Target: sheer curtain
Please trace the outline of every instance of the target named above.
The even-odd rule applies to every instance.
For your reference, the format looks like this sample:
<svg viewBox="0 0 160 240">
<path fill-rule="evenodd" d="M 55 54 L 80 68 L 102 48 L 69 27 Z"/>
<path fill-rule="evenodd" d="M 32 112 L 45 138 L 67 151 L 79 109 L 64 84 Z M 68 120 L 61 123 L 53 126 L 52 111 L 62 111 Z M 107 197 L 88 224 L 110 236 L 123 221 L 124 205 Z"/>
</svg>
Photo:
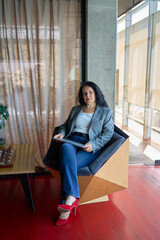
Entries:
<svg viewBox="0 0 160 240">
<path fill-rule="evenodd" d="M 81 22 L 81 6 L 80 1 L 74 0 L 70 1 L 54 0 L 0 0 L 0 103 L 7 105 L 10 115 L 7 121 L 7 125 L 5 129 L 6 139 L 8 144 L 16 144 L 35 143 L 35 157 L 37 166 L 43 166 L 42 160 L 47 150 L 53 131 L 54 127 L 62 123 L 67 116 L 72 106 L 76 104 L 77 93 L 80 83 L 80 46 L 81 38 L 80 34 Z"/>
</svg>

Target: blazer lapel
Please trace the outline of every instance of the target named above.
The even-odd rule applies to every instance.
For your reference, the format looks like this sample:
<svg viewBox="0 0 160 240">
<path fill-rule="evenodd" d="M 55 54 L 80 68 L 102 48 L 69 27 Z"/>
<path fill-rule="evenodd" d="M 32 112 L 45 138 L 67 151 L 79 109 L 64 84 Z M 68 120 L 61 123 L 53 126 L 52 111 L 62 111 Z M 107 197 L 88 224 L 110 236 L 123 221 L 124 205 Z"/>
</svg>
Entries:
<svg viewBox="0 0 160 240">
<path fill-rule="evenodd" d="M 88 128 L 90 128 L 92 124 L 99 114 L 99 110 L 100 110 L 99 106 L 97 106 L 92 118 L 90 123 L 90 127 Z"/>
</svg>

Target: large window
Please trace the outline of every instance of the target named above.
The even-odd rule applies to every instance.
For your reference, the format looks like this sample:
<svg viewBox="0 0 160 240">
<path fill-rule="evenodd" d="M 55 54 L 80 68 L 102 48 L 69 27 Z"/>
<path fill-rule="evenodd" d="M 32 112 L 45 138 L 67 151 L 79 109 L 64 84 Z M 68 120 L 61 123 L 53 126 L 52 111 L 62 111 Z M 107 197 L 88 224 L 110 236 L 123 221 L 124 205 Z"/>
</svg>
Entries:
<svg viewBox="0 0 160 240">
<path fill-rule="evenodd" d="M 119 103 L 117 107 L 118 119 L 121 114 L 121 124 L 124 125 L 123 119 L 132 119 L 141 124 L 145 129 L 146 119 L 150 125 L 150 129 L 158 131 L 160 130 L 160 123 L 158 119 L 160 115 L 160 77 L 159 70 L 160 54 L 159 56 L 160 48 L 160 6 L 159 2 L 153 1 L 143 1 L 142 3 L 127 13 L 118 20 L 117 47 L 117 69 L 119 74 L 118 78 L 119 82 Z"/>
</svg>

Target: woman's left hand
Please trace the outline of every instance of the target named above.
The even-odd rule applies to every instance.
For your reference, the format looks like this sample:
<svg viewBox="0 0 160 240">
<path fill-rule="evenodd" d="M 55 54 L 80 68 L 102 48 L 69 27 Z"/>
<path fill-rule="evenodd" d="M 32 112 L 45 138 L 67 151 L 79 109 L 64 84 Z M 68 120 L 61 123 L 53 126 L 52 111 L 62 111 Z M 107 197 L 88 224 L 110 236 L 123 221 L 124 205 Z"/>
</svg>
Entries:
<svg viewBox="0 0 160 240">
<path fill-rule="evenodd" d="M 84 150 L 88 152 L 92 152 L 93 150 L 92 145 L 88 142 L 84 145 L 83 150 Z"/>
</svg>

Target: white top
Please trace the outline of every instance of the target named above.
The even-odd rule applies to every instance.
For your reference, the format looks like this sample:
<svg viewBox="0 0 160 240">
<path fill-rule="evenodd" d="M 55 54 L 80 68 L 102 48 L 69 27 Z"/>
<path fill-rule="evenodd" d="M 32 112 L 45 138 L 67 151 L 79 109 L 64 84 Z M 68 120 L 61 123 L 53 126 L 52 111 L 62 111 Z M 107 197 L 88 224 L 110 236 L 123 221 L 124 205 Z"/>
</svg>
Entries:
<svg viewBox="0 0 160 240">
<path fill-rule="evenodd" d="M 90 122 L 94 113 L 95 112 L 91 113 L 84 113 L 81 109 L 81 111 L 78 116 L 76 120 L 75 125 L 73 131 L 74 132 L 79 132 L 88 134 L 89 126 L 90 126 Z"/>
</svg>

